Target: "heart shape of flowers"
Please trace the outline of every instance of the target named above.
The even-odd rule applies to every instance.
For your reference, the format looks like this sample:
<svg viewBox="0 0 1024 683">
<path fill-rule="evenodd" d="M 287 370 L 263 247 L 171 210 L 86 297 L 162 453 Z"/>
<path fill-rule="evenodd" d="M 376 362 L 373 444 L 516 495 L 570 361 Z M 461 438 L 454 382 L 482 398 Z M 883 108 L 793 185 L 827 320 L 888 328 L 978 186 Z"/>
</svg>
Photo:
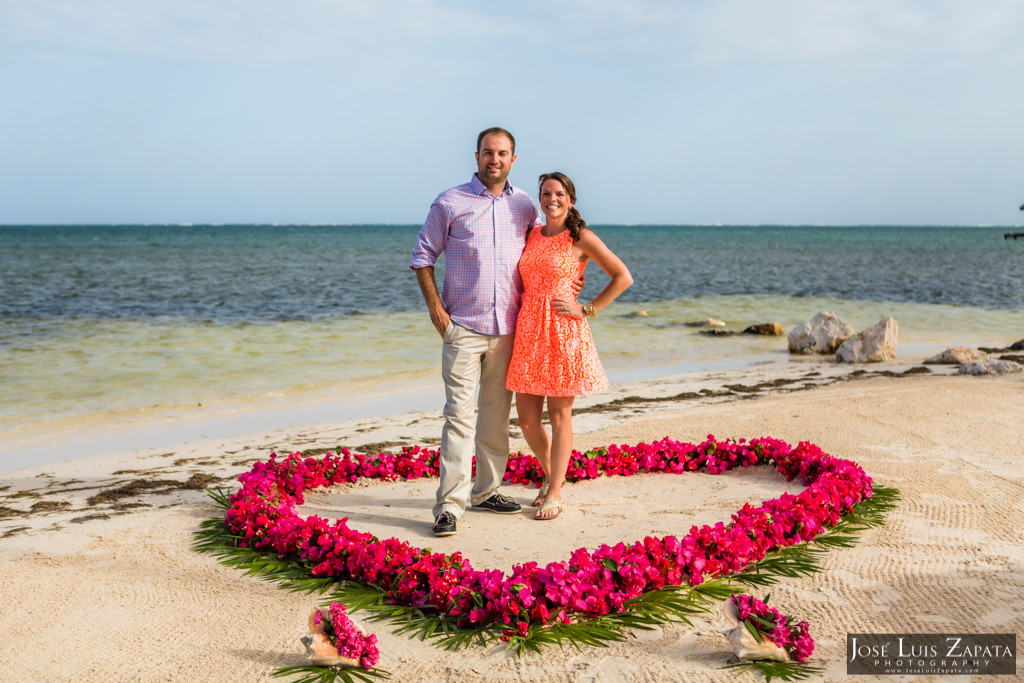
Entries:
<svg viewBox="0 0 1024 683">
<path fill-rule="evenodd" d="M 627 476 L 642 471 L 680 474 L 703 469 L 714 475 L 738 467 L 772 464 L 788 481 L 798 477 L 807 488 L 797 495 L 787 493 L 754 506 L 748 503 L 731 516 L 731 522 L 692 527 L 686 536 L 646 537 L 640 542 L 572 551 L 570 558 L 540 566 L 535 561 L 513 566 L 510 572 L 475 570 L 460 553 L 433 553 L 395 538 L 381 539 L 349 527 L 346 519 L 330 521 L 314 515 L 304 519 L 295 513 L 305 490 L 367 478 L 390 480 L 437 476 L 439 453 L 419 447 L 404 447 L 400 453 L 367 456 L 344 449 L 320 458 L 303 458 L 296 452 L 279 461 L 275 453 L 239 477 L 241 488 L 227 500 L 225 524 L 236 545 L 299 563 L 313 576 L 361 583 L 379 592 L 386 604 L 435 610 L 464 629 L 502 625 L 508 635 L 523 637 L 534 625 L 571 624 L 574 618 L 594 618 L 623 610 L 625 603 L 646 593 L 673 586 L 698 586 L 708 578 L 728 577 L 784 547 L 811 541 L 872 495 L 872 480 L 856 462 L 834 458 L 806 441 L 794 448 L 777 439 L 763 438 L 718 441 L 711 435 L 699 445 L 670 440 L 574 452 L 566 475 L 569 482 L 609 475 Z M 543 474 L 532 455 L 512 454 L 504 480 L 524 484 L 539 482 Z"/>
</svg>

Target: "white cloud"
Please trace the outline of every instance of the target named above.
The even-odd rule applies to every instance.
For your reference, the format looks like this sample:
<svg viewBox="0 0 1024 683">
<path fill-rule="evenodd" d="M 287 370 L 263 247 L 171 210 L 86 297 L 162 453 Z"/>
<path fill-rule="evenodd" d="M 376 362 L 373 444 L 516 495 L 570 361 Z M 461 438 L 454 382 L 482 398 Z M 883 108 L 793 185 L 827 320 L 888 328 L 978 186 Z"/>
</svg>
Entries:
<svg viewBox="0 0 1024 683">
<path fill-rule="evenodd" d="M 1022 55 L 1020 35 L 1024 34 L 1024 4 L 1016 0 L 722 0 L 713 2 L 645 0 L 626 2 L 606 0 L 574 0 L 553 5 L 533 1 L 530 6 L 538 21 L 538 30 L 546 44 L 585 53 L 616 53 L 651 56 L 677 64 L 703 64 L 753 60 L 801 60 L 853 55 L 919 55 L 1008 52 Z"/>
<path fill-rule="evenodd" d="M 330 65 L 333 60 L 384 55 L 395 61 L 428 59 L 425 46 L 443 46 L 449 41 L 460 40 L 463 48 L 467 39 L 477 35 L 482 43 L 499 38 L 508 24 L 494 24 L 476 13 L 451 9 L 431 0 L 409 0 L 383 3 L 310 0 L 289 3 L 236 0 L 210 0 L 206 2 L 163 0 L 100 0 L 86 3 L 74 0 L 50 0 L 38 3 L 4 1 L 0 6 L 0 34 L 8 44 L 56 46 L 96 51 L 115 57 L 136 55 L 192 61 L 205 60 L 284 68 Z"/>
<path fill-rule="evenodd" d="M 1011 51 L 1019 54 L 1024 24 L 1024 4 L 1016 0 L 724 0 L 713 2 L 577 0 L 555 4 L 535 1 L 507 6 L 427 0 L 395 0 L 387 2 L 304 0 L 289 3 L 239 0 L 144 0 L 48 0 L 41 2 L 2 0 L 0 4 L 0 33 L 9 45 L 32 43 L 191 60 L 208 59 L 286 67 L 328 63 L 332 60 L 363 55 L 388 56 L 394 61 L 408 60 L 411 68 L 436 54 L 440 60 L 455 61 L 445 55 L 468 54 L 500 64 L 503 57 L 524 48 L 582 53 L 650 57 L 676 64 L 702 64 L 752 60 L 794 60 L 874 53 L 908 54 L 975 53 Z"/>
<path fill-rule="evenodd" d="M 734 30 L 712 30 L 720 45 L 705 44 L 705 50 L 723 59 L 735 59 L 739 55 L 778 57 L 784 59 L 876 54 L 925 57 L 943 54 L 994 52 L 1019 49 L 1019 29 L 1024 29 L 1024 5 L 1001 2 L 966 2 L 962 0 L 929 3 L 893 2 L 885 0 L 832 1 L 796 0 L 780 4 L 757 3 L 750 0 L 733 0 L 724 4 L 715 4 L 715 13 L 709 16 L 716 21 L 735 19 Z"/>
</svg>

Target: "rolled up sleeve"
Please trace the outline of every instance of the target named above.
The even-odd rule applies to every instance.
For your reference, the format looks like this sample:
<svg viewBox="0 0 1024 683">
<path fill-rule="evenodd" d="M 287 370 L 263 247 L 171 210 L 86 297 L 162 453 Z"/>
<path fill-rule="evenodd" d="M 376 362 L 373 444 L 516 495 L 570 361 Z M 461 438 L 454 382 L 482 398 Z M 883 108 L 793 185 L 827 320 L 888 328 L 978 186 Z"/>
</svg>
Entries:
<svg viewBox="0 0 1024 683">
<path fill-rule="evenodd" d="M 445 250 L 447 245 L 449 221 L 449 212 L 443 202 L 435 200 L 431 205 L 428 215 L 418 235 L 417 241 L 412 251 L 411 269 L 416 269 L 433 266 L 439 257 Z"/>
</svg>

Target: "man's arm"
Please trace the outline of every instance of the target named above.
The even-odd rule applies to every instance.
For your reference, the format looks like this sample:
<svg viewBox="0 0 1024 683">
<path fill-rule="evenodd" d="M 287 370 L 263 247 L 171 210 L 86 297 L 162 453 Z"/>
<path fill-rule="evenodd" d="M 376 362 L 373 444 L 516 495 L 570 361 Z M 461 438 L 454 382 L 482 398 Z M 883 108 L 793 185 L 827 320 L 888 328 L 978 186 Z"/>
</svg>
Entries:
<svg viewBox="0 0 1024 683">
<path fill-rule="evenodd" d="M 580 278 L 576 280 L 571 283 L 571 288 L 575 297 L 578 297 L 584 288 L 586 284 L 585 272 L 584 274 L 581 274 Z"/>
<path fill-rule="evenodd" d="M 435 270 L 434 265 L 439 255 L 445 251 L 447 243 L 449 219 L 447 208 L 440 195 L 431 205 L 428 215 L 418 236 L 410 267 L 414 270 L 433 325 L 442 337 L 451 317 L 445 309 L 437 288 L 434 274 Z"/>
<path fill-rule="evenodd" d="M 442 337 L 451 318 L 444 307 L 436 286 L 433 265 L 415 269 L 416 276 L 430 316 L 432 323 Z"/>
</svg>

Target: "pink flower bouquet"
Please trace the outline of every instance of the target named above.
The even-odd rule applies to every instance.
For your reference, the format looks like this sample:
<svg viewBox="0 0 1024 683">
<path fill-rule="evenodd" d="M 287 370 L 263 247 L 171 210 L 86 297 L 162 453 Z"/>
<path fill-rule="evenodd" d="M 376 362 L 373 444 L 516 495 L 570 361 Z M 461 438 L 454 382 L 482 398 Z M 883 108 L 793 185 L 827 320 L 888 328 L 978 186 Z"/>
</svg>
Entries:
<svg viewBox="0 0 1024 683">
<path fill-rule="evenodd" d="M 309 633 L 301 639 L 307 650 L 307 654 L 312 663 L 323 666 L 338 666 L 371 668 L 379 661 L 379 653 L 376 643 L 376 636 L 372 634 L 367 635 L 348 617 L 344 605 L 334 601 L 326 611 L 320 608 L 314 608 L 310 613 L 308 621 Z"/>
<path fill-rule="evenodd" d="M 726 616 L 734 628 L 726 633 L 733 647 L 734 652 L 741 661 L 754 661 L 765 660 L 781 662 L 806 662 L 814 650 L 814 642 L 810 635 L 807 621 L 791 624 L 791 618 L 748 594 L 733 594 L 725 606 Z"/>
</svg>

